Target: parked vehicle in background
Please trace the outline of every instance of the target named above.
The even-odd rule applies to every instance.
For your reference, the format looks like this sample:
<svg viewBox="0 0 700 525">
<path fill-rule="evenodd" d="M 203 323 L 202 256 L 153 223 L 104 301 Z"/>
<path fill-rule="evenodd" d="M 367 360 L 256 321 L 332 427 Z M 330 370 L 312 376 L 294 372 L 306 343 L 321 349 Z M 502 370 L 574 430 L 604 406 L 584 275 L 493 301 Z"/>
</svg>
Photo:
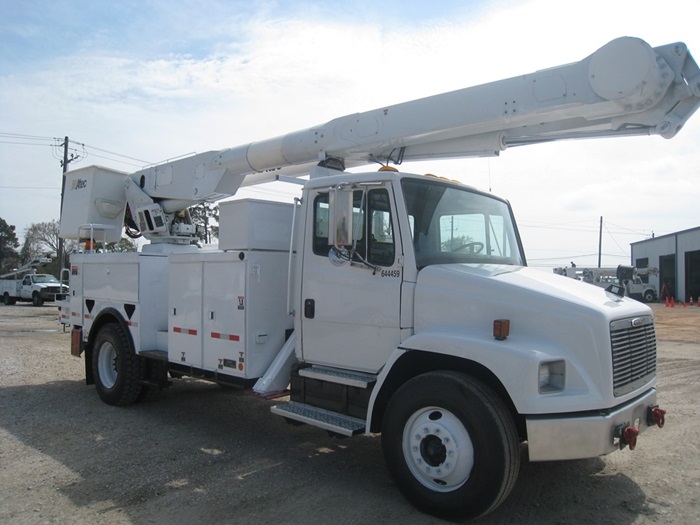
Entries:
<svg viewBox="0 0 700 525">
<path fill-rule="evenodd" d="M 60 283 L 56 277 L 50 274 L 35 273 L 37 269 L 51 262 L 51 258 L 39 258 L 13 271 L 0 276 L 0 294 L 4 305 L 13 305 L 20 301 L 31 302 L 35 306 L 40 306 L 47 302 L 52 302 L 63 299 L 68 292 L 68 286 Z"/>
<path fill-rule="evenodd" d="M 629 266 L 620 265 L 616 267 L 610 267 L 592 268 L 575 266 L 571 267 L 553 268 L 555 274 L 566 276 L 580 281 L 604 288 L 607 288 L 614 283 L 623 287 L 627 296 L 645 302 L 655 302 L 658 298 L 658 293 L 656 288 L 653 284 L 645 283 L 642 279 L 641 275 L 658 274 L 658 270 L 654 268 L 647 268 L 639 269 Z"/>
</svg>

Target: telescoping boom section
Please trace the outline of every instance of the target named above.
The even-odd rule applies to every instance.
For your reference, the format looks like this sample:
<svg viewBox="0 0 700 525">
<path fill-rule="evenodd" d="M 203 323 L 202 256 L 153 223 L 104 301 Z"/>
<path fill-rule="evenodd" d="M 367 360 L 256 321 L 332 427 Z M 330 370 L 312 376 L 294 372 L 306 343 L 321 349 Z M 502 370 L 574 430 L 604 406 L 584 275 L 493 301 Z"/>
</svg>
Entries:
<svg viewBox="0 0 700 525">
<path fill-rule="evenodd" d="M 263 398 L 282 397 L 267 407 L 288 422 L 313 425 L 336 436 L 379 433 L 387 467 L 399 490 L 420 510 L 453 520 L 485 515 L 504 501 L 516 482 L 525 444 L 530 462 L 590 458 L 641 445 L 643 432 L 665 424 L 665 411 L 656 403 L 656 337 L 652 310 L 615 287 L 605 288 L 528 267 L 511 206 L 507 200 L 445 178 L 398 172 L 402 161 L 496 155 L 510 147 L 566 139 L 646 135 L 675 136 L 700 103 L 700 77 L 697 65 L 681 42 L 654 48 L 638 38 L 623 37 L 610 42 L 581 61 L 475 87 L 341 117 L 318 126 L 229 149 L 204 153 L 127 174 L 94 166 L 67 173 L 61 234 L 80 240 L 81 251 L 70 256 L 70 295 L 61 302 L 61 321 L 71 327 L 71 353 L 84 359 L 86 380 L 109 405 L 123 406 L 153 398 L 176 378 L 193 377 L 241 388 Z M 243 186 L 309 174 L 293 204 L 242 198 L 220 203 L 218 247 L 196 247 L 188 206 L 235 194 Z M 143 235 L 152 242 L 135 253 L 104 253 L 104 244 L 118 240 L 123 228 L 129 235 Z M 346 168 L 375 162 L 379 170 L 352 174 Z"/>
<path fill-rule="evenodd" d="M 350 114 L 304 130 L 219 151 L 212 151 L 144 169 L 131 174 L 124 193 L 117 198 L 110 188 L 109 198 L 91 200 L 88 209 L 76 190 L 67 192 L 61 234 L 65 237 L 77 237 L 80 224 L 100 222 L 119 228 L 128 201 L 131 225 L 152 240 L 169 240 L 182 235 L 192 237 L 192 231 L 176 213 L 198 202 L 215 200 L 236 194 L 239 187 L 267 182 L 283 176 L 307 175 L 315 164 L 336 160 L 345 168 L 374 163 L 399 165 L 402 161 L 497 155 L 509 147 L 566 139 L 640 135 L 675 136 L 700 103 L 700 70 L 682 42 L 654 48 L 639 38 L 623 37 L 610 42 L 581 61 L 511 78 L 360 113 Z M 87 180 L 75 187 L 86 191 L 91 181 Z"/>
</svg>

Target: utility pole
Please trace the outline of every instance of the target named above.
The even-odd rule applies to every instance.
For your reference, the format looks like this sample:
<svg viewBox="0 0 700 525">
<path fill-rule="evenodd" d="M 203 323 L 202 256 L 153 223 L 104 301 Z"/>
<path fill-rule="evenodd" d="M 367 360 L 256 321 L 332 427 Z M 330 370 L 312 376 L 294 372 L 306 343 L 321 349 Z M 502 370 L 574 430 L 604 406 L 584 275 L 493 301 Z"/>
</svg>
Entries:
<svg viewBox="0 0 700 525">
<path fill-rule="evenodd" d="M 65 187 L 65 174 L 68 170 L 68 165 L 79 158 L 72 154 L 69 156 L 69 137 L 65 136 L 63 145 L 63 159 L 61 162 L 62 172 L 61 198 L 60 203 L 59 224 L 62 217 L 62 215 Z M 64 267 L 65 262 L 64 259 L 64 245 L 63 238 L 59 236 L 58 257 L 61 271 Z"/>
<path fill-rule="evenodd" d="M 599 235 L 598 257 L 598 268 L 601 268 L 602 242 L 602 233 L 603 221 L 603 217 L 601 216 L 600 218 Z"/>
</svg>

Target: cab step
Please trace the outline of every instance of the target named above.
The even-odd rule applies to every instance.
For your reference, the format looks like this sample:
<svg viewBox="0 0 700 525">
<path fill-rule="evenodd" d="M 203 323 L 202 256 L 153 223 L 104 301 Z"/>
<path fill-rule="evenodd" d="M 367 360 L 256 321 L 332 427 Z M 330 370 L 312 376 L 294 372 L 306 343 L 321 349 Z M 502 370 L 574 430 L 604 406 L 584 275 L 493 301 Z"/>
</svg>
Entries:
<svg viewBox="0 0 700 525">
<path fill-rule="evenodd" d="M 317 366 L 313 366 L 306 368 L 298 369 L 298 375 L 304 377 L 316 379 L 333 383 L 362 388 L 366 388 L 376 382 L 376 375 L 327 367 Z"/>
<path fill-rule="evenodd" d="M 296 421 L 297 421 L 321 428 L 345 436 L 352 436 L 361 433 L 365 431 L 365 421 L 357 418 L 308 405 L 292 401 L 286 404 L 278 405 L 271 407 L 271 413 Z"/>
<path fill-rule="evenodd" d="M 168 360 L 168 352 L 160 350 L 143 350 L 138 354 L 141 356 L 153 360 L 167 362 Z"/>
</svg>

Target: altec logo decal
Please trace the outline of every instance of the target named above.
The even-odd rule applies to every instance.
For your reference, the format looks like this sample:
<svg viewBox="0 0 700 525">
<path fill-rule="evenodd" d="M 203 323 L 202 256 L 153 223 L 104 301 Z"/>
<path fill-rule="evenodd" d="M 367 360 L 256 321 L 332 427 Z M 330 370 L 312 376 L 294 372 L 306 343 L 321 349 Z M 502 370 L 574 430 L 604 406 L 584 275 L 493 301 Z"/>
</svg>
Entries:
<svg viewBox="0 0 700 525">
<path fill-rule="evenodd" d="M 75 190 L 78 189 L 82 189 L 87 187 L 87 180 L 78 178 L 73 180 L 71 185 L 71 189 Z"/>
</svg>

